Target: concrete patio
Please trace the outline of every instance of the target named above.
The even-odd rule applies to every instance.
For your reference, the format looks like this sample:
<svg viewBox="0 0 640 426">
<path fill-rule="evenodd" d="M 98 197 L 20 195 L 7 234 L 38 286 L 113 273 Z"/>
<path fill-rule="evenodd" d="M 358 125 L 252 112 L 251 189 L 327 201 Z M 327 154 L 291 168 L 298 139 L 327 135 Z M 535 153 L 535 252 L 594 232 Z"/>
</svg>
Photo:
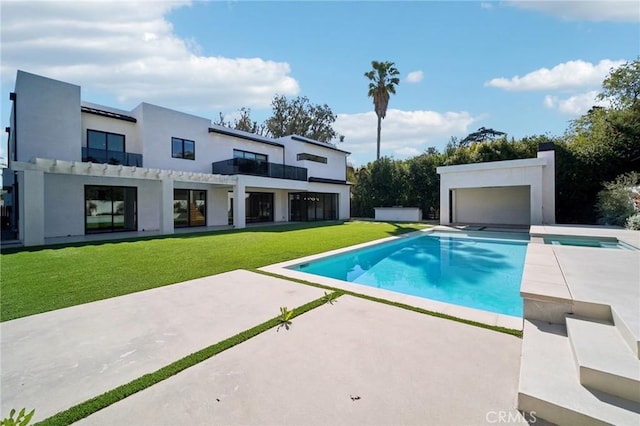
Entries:
<svg viewBox="0 0 640 426">
<path fill-rule="evenodd" d="M 516 403 L 521 341 L 516 337 L 345 295 L 332 305 L 326 304 L 294 319 L 291 330 L 270 330 L 82 420 L 83 424 L 364 424 L 485 424 L 494 422 L 500 416 L 517 416 Z M 35 408 L 38 421 L 276 316 L 280 306 L 295 307 L 323 296 L 323 290 L 245 271 L 232 272 L 2 323 L 2 413 L 13 407 Z"/>
</svg>

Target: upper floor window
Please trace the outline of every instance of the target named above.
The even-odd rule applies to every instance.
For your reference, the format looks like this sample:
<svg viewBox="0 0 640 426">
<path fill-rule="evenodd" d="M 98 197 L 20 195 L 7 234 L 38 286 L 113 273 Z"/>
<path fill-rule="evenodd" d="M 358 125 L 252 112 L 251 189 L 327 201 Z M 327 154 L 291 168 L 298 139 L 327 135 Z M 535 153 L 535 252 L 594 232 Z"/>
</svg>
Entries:
<svg viewBox="0 0 640 426">
<path fill-rule="evenodd" d="M 195 142 L 191 140 L 184 139 L 172 137 L 172 158 L 181 158 L 186 159 L 195 160 Z"/>
<path fill-rule="evenodd" d="M 92 149 L 97 149 L 106 151 L 125 152 L 125 135 L 93 130 L 88 129 L 87 132 L 87 148 Z"/>
<path fill-rule="evenodd" d="M 238 150 L 234 149 L 233 154 L 234 154 L 234 158 L 243 158 L 245 159 L 258 161 L 262 161 L 266 162 L 268 159 L 267 155 L 250 152 L 246 151 Z"/>
<path fill-rule="evenodd" d="M 300 161 L 305 160 L 312 161 L 320 163 L 327 164 L 327 158 L 325 157 L 307 153 L 298 153 L 297 156 L 297 160 Z"/>
</svg>

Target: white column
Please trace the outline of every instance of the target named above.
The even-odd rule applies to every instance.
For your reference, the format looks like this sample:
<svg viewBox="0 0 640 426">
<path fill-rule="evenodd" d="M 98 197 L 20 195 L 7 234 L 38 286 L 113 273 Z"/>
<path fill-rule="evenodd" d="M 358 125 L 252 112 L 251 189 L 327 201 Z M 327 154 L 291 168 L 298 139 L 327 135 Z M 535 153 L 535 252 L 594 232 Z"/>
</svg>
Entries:
<svg viewBox="0 0 640 426">
<path fill-rule="evenodd" d="M 542 184 L 543 182 L 542 169 L 541 167 L 535 169 L 534 177 L 530 186 L 530 221 L 531 225 L 543 225 L 543 193 L 544 189 Z"/>
<path fill-rule="evenodd" d="M 44 172 L 37 170 L 26 170 L 19 174 L 18 180 L 19 184 L 19 216 L 20 214 L 19 236 L 24 246 L 30 246 L 43 245 L 45 232 L 44 225 L 45 220 L 44 203 Z"/>
<path fill-rule="evenodd" d="M 445 175 L 441 174 L 440 195 L 440 225 L 449 225 L 450 211 L 449 213 L 450 202 L 449 198 L 451 194 L 450 193 L 450 189 L 446 183 L 446 179 Z"/>
<path fill-rule="evenodd" d="M 542 224 L 555 224 L 555 150 L 550 150 L 548 151 L 541 151 L 537 153 L 537 158 L 545 158 L 547 162 L 546 166 L 543 167 L 542 176 L 542 184 L 543 196 L 542 200 L 543 204 L 542 219 Z"/>
<path fill-rule="evenodd" d="M 246 227 L 246 222 L 245 185 L 243 181 L 239 177 L 235 186 L 234 184 L 233 195 L 233 221 L 234 227 L 239 229 Z"/>
<path fill-rule="evenodd" d="M 174 200 L 173 191 L 174 189 L 173 184 L 173 180 L 169 179 L 162 179 L 161 181 L 162 189 L 161 187 L 160 206 L 160 230 L 162 234 L 174 234 L 173 204 Z"/>
</svg>

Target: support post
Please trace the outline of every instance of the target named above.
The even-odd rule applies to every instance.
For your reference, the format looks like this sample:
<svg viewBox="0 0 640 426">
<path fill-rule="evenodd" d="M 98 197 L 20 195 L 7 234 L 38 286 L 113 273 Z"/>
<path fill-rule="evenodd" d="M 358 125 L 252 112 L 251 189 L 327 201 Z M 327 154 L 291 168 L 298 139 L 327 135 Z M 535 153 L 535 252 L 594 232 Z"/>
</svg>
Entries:
<svg viewBox="0 0 640 426">
<path fill-rule="evenodd" d="M 233 193 L 233 219 L 234 227 L 240 229 L 246 227 L 246 203 L 245 199 L 246 195 L 245 186 L 244 182 L 239 178 L 234 188 Z"/>
<path fill-rule="evenodd" d="M 19 199 L 21 204 L 19 210 L 22 216 L 20 222 L 19 237 L 24 246 L 35 246 L 44 244 L 45 228 L 45 217 L 44 210 L 45 206 L 44 187 L 44 172 L 39 170 L 25 170 L 20 174 L 23 176 L 18 175 L 20 192 Z"/>
</svg>

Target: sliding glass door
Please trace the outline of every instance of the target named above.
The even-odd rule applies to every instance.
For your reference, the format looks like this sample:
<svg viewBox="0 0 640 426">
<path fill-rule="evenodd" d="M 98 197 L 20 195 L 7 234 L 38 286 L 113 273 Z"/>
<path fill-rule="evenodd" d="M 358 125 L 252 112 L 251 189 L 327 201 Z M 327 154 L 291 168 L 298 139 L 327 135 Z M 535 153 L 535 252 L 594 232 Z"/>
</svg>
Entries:
<svg viewBox="0 0 640 426">
<path fill-rule="evenodd" d="M 173 211 L 174 217 L 174 227 L 187 227 L 206 226 L 206 191 L 202 190 L 174 189 L 174 207 Z"/>
<path fill-rule="evenodd" d="M 289 200 L 290 221 L 309 221 L 336 220 L 338 217 L 338 194 L 327 193 L 303 192 L 301 193 L 289 193 Z"/>
<path fill-rule="evenodd" d="M 95 233 L 112 232 L 133 231 L 137 231 L 137 188 L 133 187 L 107 186 L 101 186 L 85 185 L 85 233 Z"/>
</svg>

